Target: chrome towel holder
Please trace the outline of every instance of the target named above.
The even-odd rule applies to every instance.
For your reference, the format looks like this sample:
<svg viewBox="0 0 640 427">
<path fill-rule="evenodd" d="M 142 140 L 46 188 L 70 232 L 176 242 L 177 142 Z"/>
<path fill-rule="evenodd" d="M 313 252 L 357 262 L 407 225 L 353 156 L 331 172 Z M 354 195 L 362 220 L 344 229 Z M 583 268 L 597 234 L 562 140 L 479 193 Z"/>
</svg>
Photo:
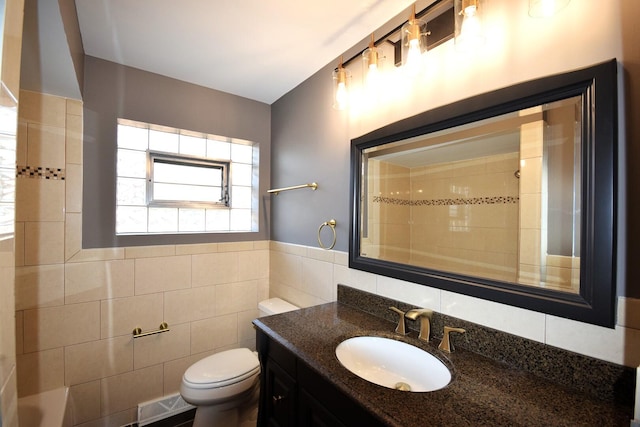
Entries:
<svg viewBox="0 0 640 427">
<path fill-rule="evenodd" d="M 336 242 L 336 231 L 335 227 L 337 223 L 335 219 L 331 219 L 328 221 L 326 221 L 321 224 L 318 230 L 317 235 L 318 242 L 321 248 L 325 249 L 326 250 L 330 250 L 335 246 Z M 333 233 L 333 239 L 331 244 L 329 247 L 325 247 L 321 239 L 321 231 L 325 226 L 329 226 L 331 229 Z"/>
</svg>

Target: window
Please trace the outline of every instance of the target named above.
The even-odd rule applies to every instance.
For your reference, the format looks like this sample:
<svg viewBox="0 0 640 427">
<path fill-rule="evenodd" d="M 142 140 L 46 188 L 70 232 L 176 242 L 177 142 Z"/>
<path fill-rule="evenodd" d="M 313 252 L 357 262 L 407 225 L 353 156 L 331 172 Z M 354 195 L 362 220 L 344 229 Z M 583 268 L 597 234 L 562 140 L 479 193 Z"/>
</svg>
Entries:
<svg viewBox="0 0 640 427">
<path fill-rule="evenodd" d="M 245 232 L 258 230 L 258 145 L 247 141 L 120 119 L 118 123 L 117 162 L 116 234 Z"/>
</svg>

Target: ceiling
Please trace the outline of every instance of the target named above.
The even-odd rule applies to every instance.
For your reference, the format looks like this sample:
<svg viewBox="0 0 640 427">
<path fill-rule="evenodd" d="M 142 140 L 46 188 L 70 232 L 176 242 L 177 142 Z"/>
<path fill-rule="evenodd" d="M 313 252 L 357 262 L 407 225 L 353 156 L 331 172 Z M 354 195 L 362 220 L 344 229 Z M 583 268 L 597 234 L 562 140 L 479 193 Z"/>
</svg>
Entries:
<svg viewBox="0 0 640 427">
<path fill-rule="evenodd" d="M 84 52 L 88 55 L 270 104 L 275 101 L 364 39 L 392 18 L 411 6 L 412 0 L 193 0 L 75 0 Z"/>
</svg>

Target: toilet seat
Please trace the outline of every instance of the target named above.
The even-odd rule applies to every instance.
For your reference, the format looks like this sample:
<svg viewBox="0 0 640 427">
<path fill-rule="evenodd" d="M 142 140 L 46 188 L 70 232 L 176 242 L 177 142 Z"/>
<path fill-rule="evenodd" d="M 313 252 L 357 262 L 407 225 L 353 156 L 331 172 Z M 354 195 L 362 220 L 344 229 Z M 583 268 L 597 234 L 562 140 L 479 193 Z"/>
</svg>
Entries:
<svg viewBox="0 0 640 427">
<path fill-rule="evenodd" d="M 255 353 L 246 348 L 240 348 L 225 351 L 207 357 L 191 365 L 185 372 L 183 376 L 183 382 L 190 387 L 195 388 L 217 388 L 226 386 L 240 382 L 257 374 L 260 370 L 260 366 L 259 361 Z"/>
</svg>

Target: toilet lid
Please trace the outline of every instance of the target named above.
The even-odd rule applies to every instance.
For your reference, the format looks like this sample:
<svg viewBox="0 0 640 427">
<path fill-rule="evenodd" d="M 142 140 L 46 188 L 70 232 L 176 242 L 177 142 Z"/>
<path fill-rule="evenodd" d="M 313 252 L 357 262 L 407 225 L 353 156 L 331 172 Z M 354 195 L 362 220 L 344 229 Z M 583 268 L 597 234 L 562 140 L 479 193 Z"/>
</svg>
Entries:
<svg viewBox="0 0 640 427">
<path fill-rule="evenodd" d="M 235 380 L 239 381 L 259 370 L 259 361 L 256 355 L 250 350 L 246 348 L 241 348 L 224 351 L 207 357 L 195 363 L 188 368 L 184 375 L 184 380 L 194 385 L 201 384 L 208 384 L 213 385 L 220 383 L 219 385 L 234 383 L 230 380 Z"/>
</svg>

